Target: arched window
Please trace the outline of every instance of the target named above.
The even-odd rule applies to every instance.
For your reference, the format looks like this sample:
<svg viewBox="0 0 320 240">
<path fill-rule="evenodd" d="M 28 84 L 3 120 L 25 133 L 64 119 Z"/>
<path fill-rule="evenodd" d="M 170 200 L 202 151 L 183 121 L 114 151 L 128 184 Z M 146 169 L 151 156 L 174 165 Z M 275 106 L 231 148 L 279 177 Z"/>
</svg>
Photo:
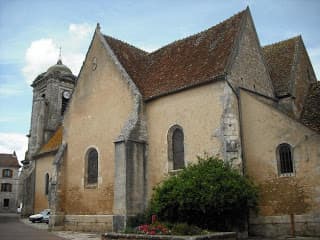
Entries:
<svg viewBox="0 0 320 240">
<path fill-rule="evenodd" d="M 175 125 L 169 129 L 168 136 L 168 154 L 169 166 L 169 170 L 176 170 L 181 169 L 185 167 L 184 152 L 184 137 L 183 130 L 179 125 Z"/>
<path fill-rule="evenodd" d="M 92 184 L 96 184 L 98 181 L 98 153 L 96 149 L 92 148 L 88 150 L 86 160 L 86 166 L 87 170 L 86 175 L 87 175 L 87 179 L 86 183 L 89 185 Z"/>
<path fill-rule="evenodd" d="M 45 175 L 45 195 L 48 195 L 49 191 L 49 175 L 47 172 Z"/>
<path fill-rule="evenodd" d="M 278 169 L 280 174 L 289 174 L 294 172 L 293 161 L 291 146 L 289 144 L 285 143 L 278 145 L 278 152 L 277 150 L 278 160 Z"/>
</svg>

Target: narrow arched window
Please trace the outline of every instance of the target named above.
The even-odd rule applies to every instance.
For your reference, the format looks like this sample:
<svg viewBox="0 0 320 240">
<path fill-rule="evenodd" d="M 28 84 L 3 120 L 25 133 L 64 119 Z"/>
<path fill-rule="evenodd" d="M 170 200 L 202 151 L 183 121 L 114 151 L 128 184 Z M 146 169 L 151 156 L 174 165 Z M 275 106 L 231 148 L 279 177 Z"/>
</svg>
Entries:
<svg viewBox="0 0 320 240">
<path fill-rule="evenodd" d="M 88 150 L 87 157 L 87 184 L 96 184 L 98 180 L 98 153 L 96 149 L 92 148 Z"/>
<path fill-rule="evenodd" d="M 183 168 L 184 166 L 184 138 L 183 133 L 181 129 L 176 129 L 173 133 L 172 141 L 173 145 L 172 150 L 173 148 L 173 166 L 174 170 Z"/>
<path fill-rule="evenodd" d="M 293 163 L 292 153 L 291 149 L 292 149 L 290 145 L 286 143 L 285 143 L 278 145 L 278 165 L 279 173 L 282 174 L 289 174 L 294 172 Z"/>
<path fill-rule="evenodd" d="M 176 125 L 175 125 L 169 129 L 168 134 L 168 152 L 169 170 L 176 170 L 181 169 L 185 167 L 184 150 L 184 137 L 183 130 L 180 126 Z"/>
<path fill-rule="evenodd" d="M 45 195 L 48 195 L 49 191 L 49 175 L 47 172 L 45 175 Z"/>
</svg>

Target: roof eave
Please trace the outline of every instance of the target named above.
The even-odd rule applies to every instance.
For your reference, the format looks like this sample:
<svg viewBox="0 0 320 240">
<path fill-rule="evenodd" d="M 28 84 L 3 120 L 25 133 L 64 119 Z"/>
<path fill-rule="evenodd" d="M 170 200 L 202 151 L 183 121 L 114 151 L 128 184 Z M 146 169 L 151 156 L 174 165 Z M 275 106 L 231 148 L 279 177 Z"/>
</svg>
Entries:
<svg viewBox="0 0 320 240">
<path fill-rule="evenodd" d="M 175 89 L 174 90 L 163 93 L 149 97 L 144 99 L 145 102 L 149 102 L 156 99 L 167 96 L 173 94 L 177 93 L 190 89 L 198 87 L 209 84 L 213 82 L 226 80 L 226 75 L 225 73 L 213 77 L 205 81 L 204 81 L 190 85 Z"/>
</svg>

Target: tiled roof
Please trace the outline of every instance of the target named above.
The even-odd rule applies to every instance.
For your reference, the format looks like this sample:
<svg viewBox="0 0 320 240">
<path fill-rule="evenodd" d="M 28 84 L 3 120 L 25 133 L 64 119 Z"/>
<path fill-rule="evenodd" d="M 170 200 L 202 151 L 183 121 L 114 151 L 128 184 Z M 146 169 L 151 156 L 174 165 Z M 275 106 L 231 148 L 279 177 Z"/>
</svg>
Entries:
<svg viewBox="0 0 320 240">
<path fill-rule="evenodd" d="M 7 154 L 1 153 L 0 156 L 0 167 L 9 167 L 20 168 L 20 166 L 18 162 L 18 160 L 16 156 L 17 155 L 11 154 Z"/>
<path fill-rule="evenodd" d="M 308 94 L 306 98 L 304 107 L 303 112 L 301 117 L 301 121 L 307 126 L 316 131 L 320 133 L 320 83 L 318 80 L 318 82 L 311 84 Z"/>
<path fill-rule="evenodd" d="M 37 154 L 38 155 L 45 153 L 51 152 L 57 150 L 61 144 L 62 142 L 62 137 L 63 129 L 61 125 L 60 127 L 58 127 L 56 131 L 46 144 L 43 145 Z"/>
<path fill-rule="evenodd" d="M 295 37 L 290 39 L 273 44 L 263 47 L 263 53 L 269 69 L 275 92 L 278 97 L 290 93 L 290 85 L 291 71 L 294 63 L 294 59 L 297 41 L 298 41 L 300 37 Z"/>
<path fill-rule="evenodd" d="M 243 18 L 247 10 L 245 10 L 207 30 L 181 40 L 172 43 L 149 54 L 128 44 L 107 36 L 104 37 L 127 72 L 136 84 L 145 99 L 148 99 L 196 85 L 204 83 L 224 74 L 231 53 Z"/>
</svg>

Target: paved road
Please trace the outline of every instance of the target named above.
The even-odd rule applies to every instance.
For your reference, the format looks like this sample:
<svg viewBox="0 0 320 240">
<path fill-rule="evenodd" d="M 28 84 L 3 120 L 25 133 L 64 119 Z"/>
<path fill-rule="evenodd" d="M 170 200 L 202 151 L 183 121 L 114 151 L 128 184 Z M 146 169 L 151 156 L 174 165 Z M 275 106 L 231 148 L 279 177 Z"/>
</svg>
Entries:
<svg viewBox="0 0 320 240">
<path fill-rule="evenodd" d="M 15 214 L 1 214 L 0 217 L 0 239 L 3 240 L 65 240 L 65 238 L 62 238 L 55 235 L 44 230 L 42 230 L 36 229 L 24 224 L 19 221 L 19 217 Z"/>
</svg>

